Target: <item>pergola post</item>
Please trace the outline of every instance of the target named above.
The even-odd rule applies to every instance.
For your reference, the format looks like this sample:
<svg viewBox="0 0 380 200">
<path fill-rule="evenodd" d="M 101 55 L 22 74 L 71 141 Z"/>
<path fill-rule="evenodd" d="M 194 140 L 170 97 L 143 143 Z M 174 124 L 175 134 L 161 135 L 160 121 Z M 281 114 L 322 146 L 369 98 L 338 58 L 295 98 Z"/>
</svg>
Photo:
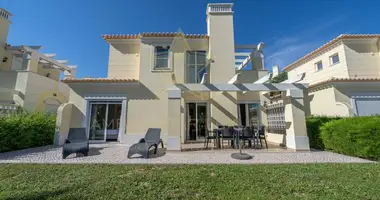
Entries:
<svg viewBox="0 0 380 200">
<path fill-rule="evenodd" d="M 31 54 L 30 52 L 30 59 L 28 61 L 28 71 L 34 72 L 37 73 L 38 71 L 39 61 L 39 57 L 37 53 L 36 52 L 32 52 Z"/>
<path fill-rule="evenodd" d="M 168 133 L 167 146 L 167 150 L 181 150 L 181 130 L 183 126 L 181 118 L 181 107 L 182 91 L 179 89 L 172 89 L 168 90 Z"/>
<path fill-rule="evenodd" d="M 306 123 L 305 119 L 304 94 L 302 89 L 297 90 L 287 90 L 286 95 L 287 98 L 284 100 L 285 108 L 285 114 L 286 136 L 286 146 L 291 149 L 298 150 L 310 150 L 309 141 L 307 134 Z"/>
</svg>

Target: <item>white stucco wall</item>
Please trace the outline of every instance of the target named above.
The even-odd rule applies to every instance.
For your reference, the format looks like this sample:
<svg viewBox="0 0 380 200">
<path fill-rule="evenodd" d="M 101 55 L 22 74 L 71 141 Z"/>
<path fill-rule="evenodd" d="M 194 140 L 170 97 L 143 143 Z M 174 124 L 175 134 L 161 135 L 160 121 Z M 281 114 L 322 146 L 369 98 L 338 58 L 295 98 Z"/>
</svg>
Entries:
<svg viewBox="0 0 380 200">
<path fill-rule="evenodd" d="M 312 84 L 326 80 L 332 77 L 339 78 L 380 78 L 380 63 L 379 44 L 377 38 L 367 39 L 364 38 L 360 39 L 345 39 L 333 46 L 316 55 L 310 60 L 289 71 L 288 76 L 290 77 L 306 71 L 305 79 L 302 81 Z M 339 88 L 329 87 L 320 87 L 309 91 L 310 107 L 310 111 L 312 115 L 331 115 L 348 116 L 352 115 L 351 94 L 354 93 L 373 92 L 373 87 L 364 87 L 359 85 L 362 83 L 346 83 L 342 82 L 339 86 Z M 330 56 L 335 54 L 338 53 L 340 62 L 337 64 L 330 66 Z M 320 61 L 322 61 L 323 65 L 323 69 L 320 71 L 315 71 L 315 63 Z"/>
<path fill-rule="evenodd" d="M 43 102 L 47 99 L 53 99 L 57 100 L 61 103 L 67 103 L 69 96 L 69 87 L 65 84 L 48 78 L 37 74 L 32 72 L 20 72 L 10 71 L 6 72 L 0 72 L 0 82 L 1 88 L 12 90 L 9 92 L 1 92 L 0 101 L 12 101 L 30 111 L 39 110 L 43 111 L 44 107 Z"/>
<path fill-rule="evenodd" d="M 311 90 L 308 95 L 308 99 L 310 100 L 310 111 L 312 115 L 334 116 L 348 116 L 348 112 L 346 108 L 338 103 L 337 102 L 335 96 L 335 88 L 331 87 L 327 87 L 329 88 L 323 88 L 316 90 Z"/>
<path fill-rule="evenodd" d="M 133 43 L 127 43 L 120 41 L 122 42 L 110 42 L 109 49 L 109 54 L 108 73 L 107 78 L 119 78 L 134 79 L 138 79 L 139 77 L 140 56 L 140 52 L 139 48 L 140 48 L 139 42 Z"/>
<path fill-rule="evenodd" d="M 15 72 L 0 72 L 0 102 L 6 102 L 13 101 L 13 94 L 14 94 L 13 90 L 15 89 L 17 81 L 17 73 Z"/>
<path fill-rule="evenodd" d="M 60 103 L 66 103 L 69 98 L 69 87 L 65 84 L 37 74 L 30 72 L 24 72 L 28 74 L 27 84 L 25 90 L 25 98 L 23 107 L 29 110 L 33 110 L 41 108 L 41 104 L 45 100 L 49 98 L 58 99 Z M 54 96 L 55 93 L 58 96 Z"/>
<path fill-rule="evenodd" d="M 309 83 L 311 84 L 323 81 L 328 79 L 332 77 L 341 78 L 349 78 L 348 72 L 345 52 L 344 51 L 345 48 L 343 44 L 334 47 L 317 55 L 312 59 L 302 64 L 288 72 L 288 77 L 292 77 L 302 73 L 306 72 L 305 78 L 304 78 L 303 82 Z M 340 62 L 332 66 L 330 62 L 330 57 L 338 52 Z M 321 60 L 323 64 L 323 69 L 317 72 L 315 64 Z"/>
<path fill-rule="evenodd" d="M 349 40 L 344 42 L 344 47 L 347 60 L 348 72 L 351 78 L 380 78 L 380 57 L 379 50 L 377 44 L 377 39 L 375 40 Z"/>
</svg>

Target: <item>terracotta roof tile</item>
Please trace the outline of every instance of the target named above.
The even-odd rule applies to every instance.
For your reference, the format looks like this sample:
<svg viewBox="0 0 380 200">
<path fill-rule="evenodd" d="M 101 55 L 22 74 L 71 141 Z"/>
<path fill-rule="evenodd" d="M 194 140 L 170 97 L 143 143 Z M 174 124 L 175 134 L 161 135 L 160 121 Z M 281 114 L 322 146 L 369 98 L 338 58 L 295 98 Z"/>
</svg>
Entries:
<svg viewBox="0 0 380 200">
<path fill-rule="evenodd" d="M 380 78 L 337 78 L 333 77 L 327 80 L 312 84 L 307 88 L 310 88 L 315 87 L 327 84 L 337 82 L 380 82 Z"/>
<path fill-rule="evenodd" d="M 307 54 L 296 61 L 290 64 L 283 69 L 285 71 L 289 71 L 295 68 L 304 61 L 305 61 L 311 58 L 318 53 L 337 43 L 343 39 L 358 39 L 375 38 L 379 38 L 380 36 L 380 34 L 341 34 L 341 35 L 326 43 L 320 47 L 313 51 L 308 54 Z"/>
<path fill-rule="evenodd" d="M 139 81 L 135 79 L 121 79 L 101 78 L 85 78 L 75 79 L 67 78 L 67 79 L 60 80 L 65 83 L 136 83 Z"/>
<path fill-rule="evenodd" d="M 106 40 L 111 39 L 138 39 L 142 37 L 170 37 L 181 36 L 181 33 L 171 32 L 142 32 L 144 33 L 134 34 L 105 34 L 101 36 Z M 182 34 L 187 38 L 208 38 L 208 35 L 206 34 Z"/>
</svg>

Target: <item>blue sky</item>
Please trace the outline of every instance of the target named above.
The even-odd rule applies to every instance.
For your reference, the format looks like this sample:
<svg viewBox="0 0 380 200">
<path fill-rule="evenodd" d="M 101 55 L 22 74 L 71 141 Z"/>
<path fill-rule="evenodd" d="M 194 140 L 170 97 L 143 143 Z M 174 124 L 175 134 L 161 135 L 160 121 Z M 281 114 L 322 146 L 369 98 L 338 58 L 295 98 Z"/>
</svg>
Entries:
<svg viewBox="0 0 380 200">
<path fill-rule="evenodd" d="M 105 77 L 107 73 L 108 57 L 108 44 L 101 38 L 101 34 L 112 33 L 117 34 L 147 32 L 175 32 L 180 28 L 186 33 L 206 33 L 205 11 L 207 3 L 216 2 L 234 2 L 234 16 L 235 44 L 256 44 L 261 41 L 266 44 L 265 53 L 265 64 L 268 69 L 275 64 L 283 67 L 342 33 L 380 33 L 380 27 L 377 22 L 380 18 L 380 1 L 372 0 L 266 0 L 215 0 L 112 0 L 53 0 L 36 0 L 30 1 L 0 0 L 0 6 L 6 9 L 13 14 L 8 43 L 15 45 L 43 45 L 41 52 L 46 53 L 57 53 L 57 59 L 68 59 L 72 65 L 78 65 L 77 77 L 91 76 L 96 77 Z"/>
</svg>

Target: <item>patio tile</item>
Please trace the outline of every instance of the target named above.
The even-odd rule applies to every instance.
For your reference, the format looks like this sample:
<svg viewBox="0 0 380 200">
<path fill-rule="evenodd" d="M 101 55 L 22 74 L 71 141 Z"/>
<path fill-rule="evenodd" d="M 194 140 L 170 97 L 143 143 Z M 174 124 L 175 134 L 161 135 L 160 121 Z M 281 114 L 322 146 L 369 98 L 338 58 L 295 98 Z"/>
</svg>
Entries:
<svg viewBox="0 0 380 200">
<path fill-rule="evenodd" d="M 243 151 L 253 156 L 252 160 L 236 160 L 230 157 L 231 153 L 238 152 L 238 150 L 229 149 L 221 150 L 194 151 L 178 152 L 167 152 L 163 149 L 159 150 L 158 155 L 154 155 L 149 159 L 143 159 L 138 156 L 131 159 L 127 159 L 128 146 L 117 144 L 98 144 L 96 145 L 90 145 L 90 149 L 89 156 L 86 157 L 73 154 L 64 160 L 61 157 L 62 148 L 49 146 L 28 149 L 4 153 L 0 153 L 0 163 L 87 163 L 97 163 L 120 164 L 230 164 L 234 163 L 239 164 L 259 164 L 270 163 L 274 164 L 279 163 L 360 163 L 373 162 L 360 158 L 352 157 L 330 152 L 322 151 L 298 152 L 293 152 L 286 150 L 259 150 L 247 149 Z"/>
</svg>

